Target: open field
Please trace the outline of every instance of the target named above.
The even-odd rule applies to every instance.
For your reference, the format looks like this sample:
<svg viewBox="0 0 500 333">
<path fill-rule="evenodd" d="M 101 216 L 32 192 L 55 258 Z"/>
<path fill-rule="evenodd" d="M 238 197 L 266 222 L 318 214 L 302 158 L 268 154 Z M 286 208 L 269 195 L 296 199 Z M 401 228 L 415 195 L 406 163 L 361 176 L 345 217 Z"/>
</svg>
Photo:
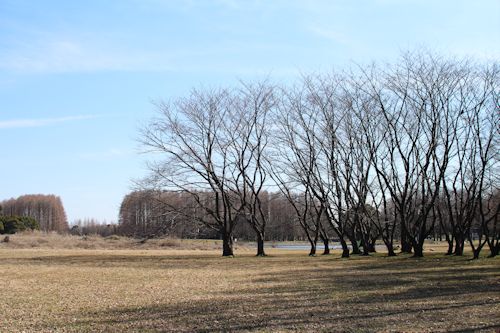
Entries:
<svg viewBox="0 0 500 333">
<path fill-rule="evenodd" d="M 381 255 L 341 259 L 336 251 L 330 256 L 307 257 L 307 251 L 288 251 L 268 249 L 269 257 L 256 259 L 253 248 L 239 248 L 236 258 L 222 258 L 219 251 L 198 249 L 181 250 L 173 249 L 90 249 L 12 248 L 2 245 L 0 249 L 2 285 L 0 300 L 0 332 L 113 332 L 134 331 L 138 332 L 199 331 L 354 331 L 452 331 L 456 332 L 479 331 L 493 332 L 500 329 L 500 258 L 470 261 L 468 257 L 443 257 L 438 248 L 421 260 L 403 256 L 388 258 Z"/>
<path fill-rule="evenodd" d="M 103 237 L 96 235 L 81 236 L 66 234 L 60 234 L 53 232 L 28 231 L 19 234 L 9 235 L 0 235 L 0 249 L 25 249 L 29 248 L 52 249 L 92 249 L 96 250 L 101 249 L 113 250 L 117 249 L 138 250 L 165 249 L 206 250 L 215 250 L 221 248 L 221 241 L 215 240 L 201 240 L 179 239 L 166 238 L 150 239 L 144 242 L 138 239 L 131 238 L 114 235 L 107 237 Z M 248 247 L 248 243 L 238 243 L 235 249 Z M 10 239 L 8 243 L 1 242 L 6 236 Z"/>
</svg>

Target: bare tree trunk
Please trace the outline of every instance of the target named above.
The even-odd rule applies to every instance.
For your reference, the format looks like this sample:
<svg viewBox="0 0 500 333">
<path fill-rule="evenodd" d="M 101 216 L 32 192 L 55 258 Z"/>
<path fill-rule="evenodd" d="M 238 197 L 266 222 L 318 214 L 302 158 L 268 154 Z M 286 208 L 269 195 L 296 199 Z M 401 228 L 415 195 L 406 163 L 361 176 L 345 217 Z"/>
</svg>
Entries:
<svg viewBox="0 0 500 333">
<path fill-rule="evenodd" d="M 498 255 L 500 251 L 500 232 L 498 229 L 497 231 L 498 216 L 500 208 L 499 209 L 500 205 L 498 205 L 496 211 L 494 220 L 493 229 L 487 234 L 492 234 L 487 236 L 486 240 L 491 253 L 487 257 L 492 258 Z M 487 228 L 486 231 L 490 231 Z"/>
<path fill-rule="evenodd" d="M 324 250 L 322 254 L 323 255 L 329 255 L 330 253 L 329 243 L 329 239 L 327 237 L 323 237 L 323 236 L 321 237 L 324 245 Z"/>
<path fill-rule="evenodd" d="M 453 253 L 453 241 L 451 240 L 446 242 L 448 242 L 448 247 L 446 255 L 452 255 Z"/>
<path fill-rule="evenodd" d="M 320 229 L 318 225 L 316 225 L 316 228 L 314 236 L 312 238 L 307 227 L 307 225 L 304 220 L 304 229 L 311 246 L 309 256 L 316 256 L 317 242 L 320 235 Z"/>
<path fill-rule="evenodd" d="M 310 243 L 311 247 L 310 249 L 309 256 L 315 256 L 316 254 L 316 244 L 315 242 L 311 240 Z"/>
<path fill-rule="evenodd" d="M 342 247 L 343 252 L 342 253 L 342 258 L 348 258 L 350 255 L 350 251 L 346 241 L 342 238 L 340 238 L 340 242 Z"/>
<path fill-rule="evenodd" d="M 372 253 L 376 253 L 376 246 L 375 248 L 376 244 L 375 245 L 376 241 L 370 241 L 368 244 L 368 252 Z"/>
<path fill-rule="evenodd" d="M 462 256 L 463 255 L 464 247 L 465 240 L 460 238 L 456 238 L 456 242 L 455 246 L 454 255 L 458 256 Z"/>
<path fill-rule="evenodd" d="M 412 253 L 412 244 L 405 226 L 403 221 L 402 223 L 401 221 L 401 252 L 404 253 Z"/>
<path fill-rule="evenodd" d="M 478 248 L 473 250 L 473 258 L 474 260 L 479 259 L 479 257 L 482 247 L 478 247 Z"/>
<path fill-rule="evenodd" d="M 361 254 L 361 251 L 358 244 L 356 239 L 354 238 L 356 237 L 348 236 L 349 241 L 351 242 L 352 250 L 352 254 L 356 254 L 357 255 Z"/>
<path fill-rule="evenodd" d="M 389 257 L 396 256 L 396 254 L 394 250 L 393 244 L 391 243 L 385 243 L 388 251 L 388 255 Z"/>
<path fill-rule="evenodd" d="M 414 253 L 413 257 L 423 257 L 423 242 L 416 242 L 413 246 Z"/>
<path fill-rule="evenodd" d="M 451 237 L 447 234 L 449 233 L 445 233 L 446 240 L 448 244 L 448 249 L 446 255 L 452 255 L 453 253 L 454 237 Z"/>
<path fill-rule="evenodd" d="M 481 251 L 483 247 L 487 242 L 487 241 L 482 239 L 482 236 L 479 236 L 479 238 L 477 242 L 477 246 L 475 246 L 474 241 L 471 234 L 468 235 L 468 240 L 470 245 L 473 252 L 473 259 L 479 259 L 479 256 Z"/>
<path fill-rule="evenodd" d="M 362 244 L 363 250 L 362 255 L 364 256 L 368 256 L 369 254 L 369 246 L 367 241 L 365 240 L 367 239 L 363 239 Z"/>
<path fill-rule="evenodd" d="M 232 233 L 228 232 L 224 229 L 222 231 L 221 229 L 223 244 L 223 252 L 222 256 L 226 257 L 230 257 L 234 256 L 233 247 L 233 243 L 234 241 Z"/>
<path fill-rule="evenodd" d="M 487 257 L 492 258 L 496 256 L 499 255 L 500 251 L 500 244 L 497 240 L 497 243 L 492 245 L 488 244 L 490 248 L 490 255 Z"/>
<path fill-rule="evenodd" d="M 260 232 L 258 232 L 257 235 L 257 252 L 256 256 L 266 256 L 264 249 L 264 233 Z"/>
</svg>

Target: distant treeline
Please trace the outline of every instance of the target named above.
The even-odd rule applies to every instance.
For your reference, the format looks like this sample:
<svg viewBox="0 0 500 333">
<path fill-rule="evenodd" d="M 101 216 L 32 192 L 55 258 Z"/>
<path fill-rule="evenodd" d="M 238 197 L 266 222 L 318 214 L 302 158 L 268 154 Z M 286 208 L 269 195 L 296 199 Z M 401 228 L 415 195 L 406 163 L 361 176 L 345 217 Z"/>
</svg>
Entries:
<svg viewBox="0 0 500 333">
<path fill-rule="evenodd" d="M 70 231 L 71 234 L 76 235 L 99 235 L 105 237 L 116 234 L 120 233 L 118 225 L 113 223 L 109 223 L 105 221 L 100 221 L 91 217 L 86 219 L 79 219 L 73 222 Z"/>
<path fill-rule="evenodd" d="M 48 231 L 67 232 L 69 228 L 65 211 L 60 197 L 53 195 L 48 195 L 37 194 L 33 195 L 25 195 L 0 202 L 1 209 L 0 214 L 6 217 L 28 217 L 35 220 L 38 228 L 43 231 Z"/>
<path fill-rule="evenodd" d="M 203 210 L 189 194 L 169 191 L 145 191 L 132 191 L 123 200 L 120 209 L 118 225 L 107 225 L 94 220 L 79 221 L 79 230 L 85 234 L 98 234 L 105 236 L 113 233 L 140 238 L 168 236 L 180 238 L 197 238 L 202 239 L 211 238 L 220 239 L 221 235 L 216 228 L 210 228 L 198 219 L 205 218 Z M 329 240 L 339 241 L 334 232 L 329 226 L 324 215 L 319 215 L 310 203 L 304 202 L 300 195 L 296 195 L 294 205 L 280 192 L 271 193 L 263 191 L 261 201 L 267 216 L 266 241 L 311 241 L 311 254 L 315 254 L 317 242 L 321 241 L 324 246 L 324 251 L 328 253 Z M 346 232 L 353 254 L 375 252 L 375 243 L 382 239 L 383 232 L 387 232 L 388 224 L 382 221 L 389 221 L 389 217 L 397 214 L 395 205 L 386 206 L 385 213 L 377 212 L 375 207 L 367 205 L 361 212 L 352 211 L 348 212 L 352 220 L 345 223 Z M 437 206 L 442 212 L 428 217 L 428 223 L 435 225 L 428 237 L 437 240 L 447 240 L 451 242 L 454 231 L 457 227 L 446 217 L 446 195 L 437 198 Z M 256 237 L 245 215 L 239 215 L 235 224 L 234 237 L 241 240 L 255 241 Z M 471 223 L 469 231 L 474 239 L 479 237 L 483 231 L 480 223 Z M 400 223 L 392 223 L 394 227 L 394 238 L 401 238 Z M 500 191 L 492 200 L 484 205 L 498 205 L 500 198 Z M 198 197 L 204 197 L 207 202 L 211 201 L 209 192 L 198 192 Z M 451 245 L 448 253 L 463 254 L 463 248 L 454 249 Z M 300 217 L 295 210 L 298 206 L 307 216 Z M 380 219 L 381 223 L 375 224 L 374 218 Z M 307 213 L 306 205 L 312 210 Z"/>
<path fill-rule="evenodd" d="M 132 237 L 149 237 L 167 235 L 182 238 L 221 238 L 218 228 L 211 228 L 200 222 L 206 215 L 201 207 L 197 205 L 190 195 L 184 193 L 165 191 L 134 191 L 126 196 L 122 202 L 119 214 L 119 225 L 118 232 Z M 281 193 L 273 193 L 263 192 L 261 194 L 263 205 L 269 220 L 267 227 L 266 240 L 276 240 L 280 241 L 293 240 L 306 240 L 306 235 L 296 220 L 292 207 Z M 245 216 L 241 215 L 235 226 L 235 237 L 244 240 L 255 240 L 255 233 L 245 221 Z M 209 202 L 211 194 L 207 192 L 199 192 L 198 195 Z"/>
</svg>

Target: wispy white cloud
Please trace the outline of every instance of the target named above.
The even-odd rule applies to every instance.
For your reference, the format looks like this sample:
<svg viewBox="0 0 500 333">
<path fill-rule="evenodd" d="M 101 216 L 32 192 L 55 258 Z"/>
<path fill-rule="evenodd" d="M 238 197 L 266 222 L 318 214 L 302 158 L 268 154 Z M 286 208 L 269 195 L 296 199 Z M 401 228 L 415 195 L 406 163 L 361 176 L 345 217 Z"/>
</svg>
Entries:
<svg viewBox="0 0 500 333">
<path fill-rule="evenodd" d="M 171 49 L 160 47 L 149 50 L 121 50 L 117 47 L 101 48 L 94 44 L 61 39 L 36 46 L 21 46 L 11 49 L 9 53 L 0 56 L 0 69 L 24 73 L 73 73 L 107 71 L 147 71 L 190 72 L 199 73 L 207 71 L 227 72 L 240 75 L 250 67 L 247 63 L 243 68 L 238 61 L 230 62 L 234 59 L 238 59 L 240 54 L 259 50 L 267 52 L 273 51 L 276 46 L 263 43 L 239 43 L 233 41 L 227 45 L 222 42 L 216 45 L 199 45 L 176 47 Z"/>
<path fill-rule="evenodd" d="M 90 41 L 65 38 L 49 37 L 44 36 L 34 43 L 19 43 L 12 45 L 0 55 L 0 69 L 12 70 L 22 72 L 54 73 L 65 72 L 84 72 L 108 70 L 133 70 L 150 68 L 168 70 L 168 57 L 162 54 L 140 50 L 132 50 L 110 45 L 100 45 Z"/>
<path fill-rule="evenodd" d="M 67 122 L 77 121 L 96 118 L 100 116 L 97 115 L 80 115 L 76 116 L 72 116 L 53 118 L 24 119 L 4 120 L 0 120 L 0 129 L 21 128 L 43 127 L 48 126 L 54 125 Z"/>
</svg>

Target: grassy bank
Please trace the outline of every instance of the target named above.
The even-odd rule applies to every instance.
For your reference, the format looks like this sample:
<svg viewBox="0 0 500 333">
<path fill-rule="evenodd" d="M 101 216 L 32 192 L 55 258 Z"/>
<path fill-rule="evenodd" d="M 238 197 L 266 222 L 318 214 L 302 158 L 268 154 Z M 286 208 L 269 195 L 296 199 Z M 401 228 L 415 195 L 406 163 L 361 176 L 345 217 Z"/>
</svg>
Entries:
<svg viewBox="0 0 500 333">
<path fill-rule="evenodd" d="M 416 259 L 404 256 L 389 258 L 378 255 L 367 258 L 357 256 L 347 260 L 339 258 L 338 254 L 308 258 L 305 251 L 283 251 L 269 248 L 269 258 L 254 258 L 252 249 L 240 248 L 235 258 L 222 258 L 217 250 L 137 249 L 17 249 L 0 247 L 2 280 L 0 332 L 86 332 L 227 331 L 454 331 L 459 332 L 475 330 L 493 331 L 500 328 L 500 259 L 484 259 L 471 262 L 468 258 L 446 257 L 438 252 L 428 253 L 426 258 Z"/>
<path fill-rule="evenodd" d="M 55 232 L 48 232 L 33 231 L 10 235 L 0 235 L 0 249 L 72 249 L 76 250 L 80 249 L 103 250 L 145 250 L 168 249 L 203 250 L 214 250 L 222 248 L 222 242 L 218 240 L 199 240 L 166 238 L 152 239 L 136 239 L 114 235 L 107 237 L 103 237 L 96 235 L 88 235 L 82 236 L 66 234 L 59 234 Z M 252 246 L 247 243 L 237 243 L 236 250 Z M 5 237 L 8 237 L 9 241 L 4 243 Z"/>
</svg>

